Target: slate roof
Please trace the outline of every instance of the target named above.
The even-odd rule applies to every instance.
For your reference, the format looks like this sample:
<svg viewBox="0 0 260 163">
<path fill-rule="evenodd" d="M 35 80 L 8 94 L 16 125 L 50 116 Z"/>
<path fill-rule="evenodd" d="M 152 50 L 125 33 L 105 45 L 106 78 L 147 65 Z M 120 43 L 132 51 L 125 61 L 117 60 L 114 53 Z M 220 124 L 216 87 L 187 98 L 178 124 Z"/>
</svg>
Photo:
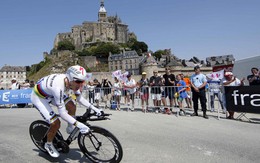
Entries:
<svg viewBox="0 0 260 163">
<path fill-rule="evenodd" d="M 139 58 L 140 56 L 135 52 L 137 51 L 125 51 L 124 53 L 116 54 L 114 54 L 110 55 L 108 59 L 109 61 L 120 60 L 131 58 Z"/>
<path fill-rule="evenodd" d="M 3 66 L 0 70 L 0 72 L 26 72 L 26 67 L 24 66 Z"/>
</svg>

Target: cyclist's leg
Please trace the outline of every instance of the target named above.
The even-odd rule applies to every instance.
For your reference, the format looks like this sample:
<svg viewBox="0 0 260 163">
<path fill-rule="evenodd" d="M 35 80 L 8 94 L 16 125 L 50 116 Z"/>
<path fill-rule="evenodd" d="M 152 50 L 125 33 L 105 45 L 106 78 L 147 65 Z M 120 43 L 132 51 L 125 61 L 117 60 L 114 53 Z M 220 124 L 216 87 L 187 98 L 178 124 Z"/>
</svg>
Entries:
<svg viewBox="0 0 260 163">
<path fill-rule="evenodd" d="M 49 103 L 51 101 L 38 97 L 36 94 L 32 93 L 31 98 L 32 102 L 45 120 L 50 124 L 50 128 L 47 134 L 47 142 L 44 147 L 52 157 L 58 157 L 59 155 L 59 154 L 53 145 L 52 142 L 57 132 L 60 127 L 60 121 L 55 113 L 51 107 Z"/>
</svg>

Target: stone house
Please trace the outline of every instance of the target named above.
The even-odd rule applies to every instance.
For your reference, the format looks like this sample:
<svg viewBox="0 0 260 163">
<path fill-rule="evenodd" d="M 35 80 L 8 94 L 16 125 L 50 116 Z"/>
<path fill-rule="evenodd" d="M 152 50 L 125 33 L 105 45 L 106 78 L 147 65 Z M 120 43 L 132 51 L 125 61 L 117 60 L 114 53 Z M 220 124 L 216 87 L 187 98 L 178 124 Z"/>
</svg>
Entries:
<svg viewBox="0 0 260 163">
<path fill-rule="evenodd" d="M 122 53 L 118 54 L 110 54 L 108 58 L 109 71 L 114 71 L 119 70 L 131 72 L 133 75 L 137 75 L 140 74 L 140 62 L 143 57 L 144 56 L 139 56 L 136 51 L 123 51 Z"/>
<path fill-rule="evenodd" d="M 0 70 L 0 88 L 9 89 L 11 86 L 11 80 L 14 78 L 16 78 L 18 83 L 23 83 L 25 81 L 26 77 L 26 67 L 24 66 L 12 66 L 7 65 L 3 66 Z"/>
</svg>

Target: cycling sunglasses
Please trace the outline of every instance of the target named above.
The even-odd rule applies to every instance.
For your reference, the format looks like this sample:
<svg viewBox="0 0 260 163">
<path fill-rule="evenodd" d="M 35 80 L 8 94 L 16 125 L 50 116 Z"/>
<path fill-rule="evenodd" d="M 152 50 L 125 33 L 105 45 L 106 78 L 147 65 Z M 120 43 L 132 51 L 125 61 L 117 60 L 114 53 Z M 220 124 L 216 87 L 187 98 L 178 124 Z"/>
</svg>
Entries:
<svg viewBox="0 0 260 163">
<path fill-rule="evenodd" d="M 81 84 L 85 82 L 86 81 L 78 80 L 74 80 L 74 82 L 78 83 L 76 84 Z"/>
</svg>

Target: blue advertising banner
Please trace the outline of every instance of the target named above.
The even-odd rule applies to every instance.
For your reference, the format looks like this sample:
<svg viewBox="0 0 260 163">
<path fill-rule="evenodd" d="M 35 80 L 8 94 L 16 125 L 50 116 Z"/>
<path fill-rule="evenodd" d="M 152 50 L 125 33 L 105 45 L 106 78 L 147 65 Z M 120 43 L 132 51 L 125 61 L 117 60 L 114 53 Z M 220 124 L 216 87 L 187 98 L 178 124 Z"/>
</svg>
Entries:
<svg viewBox="0 0 260 163">
<path fill-rule="evenodd" d="M 27 103 L 31 103 L 31 100 L 30 100 L 32 89 L 24 89 L 22 90 L 0 90 L 0 104 L 14 104 Z"/>
</svg>

